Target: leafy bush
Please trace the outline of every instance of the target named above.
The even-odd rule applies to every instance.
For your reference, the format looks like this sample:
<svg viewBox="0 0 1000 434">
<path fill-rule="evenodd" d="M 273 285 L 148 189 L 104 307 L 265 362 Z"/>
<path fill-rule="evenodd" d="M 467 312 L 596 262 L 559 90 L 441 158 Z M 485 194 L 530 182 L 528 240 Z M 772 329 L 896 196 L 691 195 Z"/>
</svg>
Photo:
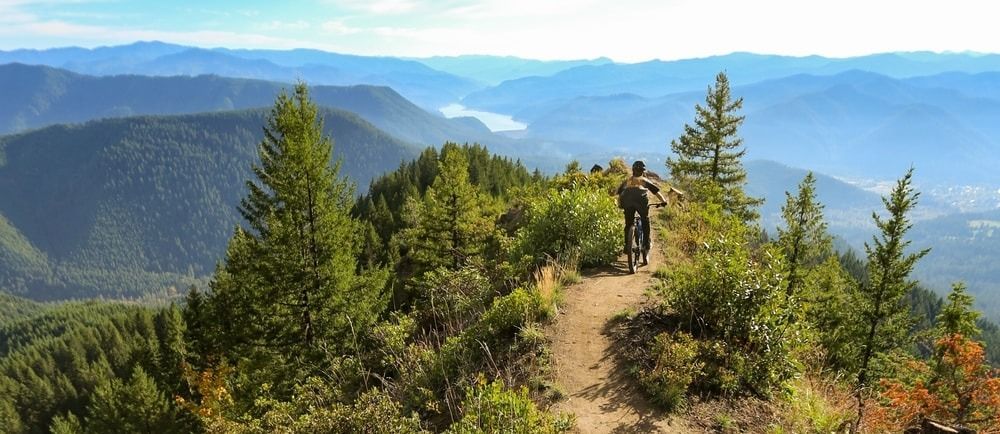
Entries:
<svg viewBox="0 0 1000 434">
<path fill-rule="evenodd" d="M 567 431 L 571 426 L 571 421 L 564 417 L 554 417 L 538 409 L 528 396 L 527 390 L 523 387 L 517 392 L 508 389 L 500 382 L 485 384 L 481 383 L 467 391 L 467 395 L 463 403 L 464 414 L 460 420 L 451 426 L 447 433 L 454 434 L 503 433 L 520 434 L 547 434 Z"/>
<path fill-rule="evenodd" d="M 457 270 L 439 268 L 425 275 L 415 301 L 416 307 L 415 312 L 421 324 L 450 335 L 461 331 L 478 318 L 487 308 L 496 293 L 489 279 L 476 267 L 466 266 Z"/>
<path fill-rule="evenodd" d="M 673 244 L 677 246 L 680 254 L 691 256 L 697 253 L 700 249 L 726 226 L 737 227 L 742 226 L 731 219 L 727 219 L 722 205 L 715 201 L 685 201 L 681 207 L 667 207 L 661 215 L 667 223 L 670 238 L 674 240 Z M 714 189 L 705 187 L 705 194 L 720 194 Z"/>
<path fill-rule="evenodd" d="M 697 342 L 688 333 L 679 332 L 674 334 L 662 333 L 656 337 L 651 350 L 655 359 L 651 369 L 646 369 L 639 372 L 639 380 L 644 389 L 652 396 L 654 402 L 669 410 L 675 408 L 684 402 L 688 387 L 701 376 L 704 363 L 696 360 L 699 351 Z"/>
<path fill-rule="evenodd" d="M 404 415 L 401 405 L 379 389 L 373 389 L 362 394 L 353 403 L 347 404 L 340 402 L 336 387 L 316 378 L 310 378 L 295 388 L 295 397 L 289 401 L 282 401 L 269 397 L 269 388 L 259 391 L 261 395 L 256 399 L 250 412 L 241 414 L 225 414 L 217 412 L 199 412 L 199 416 L 205 424 L 207 432 L 231 434 L 263 434 L 267 433 L 292 434 L 330 433 L 335 434 L 362 433 L 387 433 L 410 434 L 427 433 L 421 428 L 419 418 L 415 415 Z"/>
<path fill-rule="evenodd" d="M 527 205 L 527 223 L 517 232 L 514 249 L 515 256 L 534 263 L 539 263 L 550 257 L 561 258 L 574 257 L 584 266 L 606 265 L 616 258 L 623 245 L 623 218 L 611 196 L 596 188 L 583 186 L 579 188 L 559 190 L 535 199 Z"/>
<path fill-rule="evenodd" d="M 455 334 L 414 335 L 416 323 L 409 315 L 394 315 L 391 321 L 382 322 L 373 330 L 373 360 L 366 365 L 381 369 L 386 391 L 406 408 L 431 417 L 445 417 L 450 413 L 444 405 L 458 404 L 464 387 L 470 384 L 478 373 L 490 370 L 496 373 L 496 364 L 517 356 L 518 352 L 523 350 L 517 343 L 519 330 L 539 315 L 539 300 L 537 294 L 523 289 L 518 289 L 511 293 L 494 299 L 490 307 L 478 315 L 478 319 Z"/>
<path fill-rule="evenodd" d="M 512 293 L 494 300 L 493 304 L 482 316 L 479 321 L 458 335 L 448 338 L 440 350 L 440 356 L 445 366 L 452 367 L 478 360 L 483 346 L 496 349 L 502 341 L 513 335 L 514 330 L 539 314 L 539 302 L 537 296 L 522 289 L 517 289 Z"/>
<path fill-rule="evenodd" d="M 781 255 L 768 246 L 753 254 L 748 245 L 746 227 L 727 216 L 721 232 L 704 244 L 692 263 L 679 268 L 670 275 L 668 301 L 676 312 L 681 326 L 703 342 L 697 359 L 705 364 L 705 374 L 698 385 L 700 389 L 730 395 L 748 392 L 764 396 L 790 373 L 789 340 L 797 335 L 790 324 L 783 287 L 784 266 Z"/>
</svg>

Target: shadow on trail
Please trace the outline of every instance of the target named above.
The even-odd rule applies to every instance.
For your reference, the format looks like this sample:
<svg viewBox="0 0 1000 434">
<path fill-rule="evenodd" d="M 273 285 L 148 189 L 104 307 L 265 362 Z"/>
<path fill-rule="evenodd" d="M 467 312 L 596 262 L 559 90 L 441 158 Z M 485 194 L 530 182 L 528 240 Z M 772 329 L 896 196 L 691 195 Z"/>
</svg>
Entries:
<svg viewBox="0 0 1000 434">
<path fill-rule="evenodd" d="M 592 400 L 602 398 L 608 403 L 601 405 L 600 410 L 604 413 L 613 413 L 623 409 L 638 416 L 638 421 L 621 421 L 609 432 L 622 434 L 631 433 L 646 433 L 657 432 L 660 428 L 656 422 L 670 420 L 666 414 L 652 406 L 647 400 L 643 391 L 639 389 L 634 379 L 628 372 L 625 362 L 620 355 L 624 352 L 624 343 L 614 338 L 614 330 L 621 322 L 610 318 L 603 326 L 601 333 L 608 338 L 611 344 L 604 352 L 600 361 L 615 366 L 610 371 L 610 376 L 605 381 L 588 387 L 573 395 L 574 396 Z"/>
<path fill-rule="evenodd" d="M 581 271 L 581 276 L 588 278 L 610 277 L 621 276 L 627 276 L 632 274 L 628 272 L 628 266 L 626 262 L 621 260 L 617 260 L 611 264 L 602 266 L 585 269 Z M 638 270 L 642 270 L 644 266 L 640 266 Z"/>
</svg>

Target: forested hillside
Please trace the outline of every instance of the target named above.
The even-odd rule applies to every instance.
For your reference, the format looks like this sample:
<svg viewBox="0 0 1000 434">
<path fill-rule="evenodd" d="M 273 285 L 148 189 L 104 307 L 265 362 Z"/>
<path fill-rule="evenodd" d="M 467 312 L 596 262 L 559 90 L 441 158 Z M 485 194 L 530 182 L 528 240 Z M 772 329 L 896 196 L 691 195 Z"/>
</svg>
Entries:
<svg viewBox="0 0 1000 434">
<path fill-rule="evenodd" d="M 5 327 L 10 324 L 32 314 L 41 310 L 44 305 L 30 300 L 14 296 L 5 292 L 0 292 L 0 319 L 0 327 Z"/>
<path fill-rule="evenodd" d="M 181 250 L 217 235 L 222 240 L 210 281 L 189 289 L 182 306 L 158 306 L 104 301 L 43 303 L 0 295 L 0 423 L 10 433 L 159 432 L 265 433 L 419 433 L 568 432 L 578 420 L 549 410 L 552 403 L 568 399 L 554 381 L 550 323 L 560 321 L 560 301 L 581 279 L 621 275 L 622 216 L 611 194 L 628 172 L 624 160 L 609 161 L 607 169 L 584 173 L 575 161 L 551 178 L 480 146 L 448 143 L 418 153 L 354 118 L 317 108 L 305 84 L 279 96 L 272 111 L 120 119 L 49 128 L 4 139 L 0 183 L 6 220 L 0 240 L 13 251 L 0 257 L 25 269 L 48 262 L 55 280 L 62 278 L 62 261 L 142 261 L 165 270 L 184 254 L 208 252 Z M 912 276 L 915 265 L 929 258 L 911 231 L 911 214 L 922 198 L 912 184 L 913 170 L 902 174 L 871 219 L 874 234 L 862 253 L 835 253 L 819 185 L 833 204 L 858 192 L 808 172 L 785 196 L 776 233 L 766 238 L 760 230 L 762 200 L 748 186 L 740 129 L 742 104 L 721 72 L 666 160 L 673 200 L 681 202 L 654 219 L 663 262 L 641 272 L 651 284 L 645 304 L 588 320 L 605 322 L 591 330 L 617 342 L 600 355 L 616 368 L 593 385 L 621 409 L 634 410 L 643 402 L 641 419 L 677 416 L 684 424 L 710 431 L 788 432 L 898 432 L 929 417 L 990 432 L 1000 426 L 1000 379 L 995 368 L 1000 331 L 973 309 L 974 298 L 958 283 L 943 300 L 924 290 Z M 414 159 L 371 181 L 367 195 L 355 196 L 347 172 L 388 163 L 371 155 L 407 155 Z M 77 239 L 43 217 L 49 215 L 92 223 Z M 215 213 L 185 217 L 174 205 L 196 196 Z M 158 242 L 155 250 L 175 253 L 153 259 L 128 230 Z M 48 184 L 39 164 L 46 158 L 66 176 Z M 790 171 L 763 163 L 779 174 L 758 184 L 784 185 Z M 76 208 L 94 214 L 70 215 L 60 204 L 76 200 L 96 206 Z M 969 228 L 990 231 L 992 217 L 983 215 Z M 165 162 L 181 157 L 189 171 L 168 170 Z M 54 249 L 52 233 L 76 245 Z M 170 219 L 186 225 L 167 233 L 161 228 Z M 582 336 L 576 349 L 585 350 L 595 336 Z M 100 137 L 102 145 L 67 138 Z M 123 246 L 122 257 L 100 251 Z"/>
<path fill-rule="evenodd" d="M 134 75 L 90 76 L 50 67 L 19 64 L 0 65 L 0 92 L 9 97 L 0 101 L 0 133 L 16 132 L 57 123 L 80 122 L 107 117 L 182 114 L 266 107 L 282 89 L 291 86 L 285 83 L 204 75 L 193 77 L 155 77 Z M 471 118 L 448 120 L 423 110 L 401 96 L 392 88 L 364 85 L 346 87 L 330 86 L 314 86 L 314 99 L 322 106 L 354 112 L 381 129 L 401 139 L 425 145 L 437 144 L 447 140 L 489 141 L 493 137 L 485 126 Z"/>
<path fill-rule="evenodd" d="M 50 127 L 24 134 L 0 137 L 0 276 L 3 288 L 38 299 L 81 297 L 136 297 L 173 287 L 181 289 L 210 273 L 224 251 L 225 241 L 239 216 L 237 207 L 261 138 L 265 110 L 253 110 L 167 117 L 137 117 L 96 121 L 81 125 Z M 336 142 L 333 158 L 347 160 L 342 172 L 361 187 L 378 175 L 417 155 L 417 149 L 379 130 L 353 114 L 335 110 L 323 110 L 326 131 Z"/>
<path fill-rule="evenodd" d="M 85 419 L 90 432 L 188 432 L 199 429 L 193 417 L 178 411 L 171 397 L 183 390 L 180 364 L 184 354 L 184 320 L 176 306 L 162 309 L 104 302 L 57 304 L 5 317 L 0 324 L 0 416 L 5 433 L 81 432 L 75 430 Z"/>
<path fill-rule="evenodd" d="M 1 391 L 0 420 L 11 433 L 144 431 L 171 432 L 428 432 L 489 432 L 523 426 L 557 432 L 567 429 L 572 419 L 549 415 L 531 399 L 552 392 L 544 382 L 547 363 L 537 322 L 553 312 L 558 282 L 536 282 L 531 272 L 548 257 L 575 257 L 583 263 L 608 262 L 617 218 L 612 199 L 592 186 L 550 197 L 540 176 L 531 176 L 523 166 L 475 146 L 444 145 L 439 151 L 431 149 L 375 184 L 404 196 L 403 225 L 391 229 L 389 247 L 374 243 L 372 220 L 350 217 L 355 198 L 339 166 L 329 164 L 330 141 L 324 138 L 304 85 L 293 95 L 280 97 L 264 125 L 267 132 L 256 158 L 245 162 L 249 189 L 242 192 L 240 224 L 223 228 L 231 234 L 225 256 L 208 287 L 189 291 L 183 311 L 100 302 L 40 306 L 13 298 L 9 309 L 18 315 L 0 329 L 3 340 Z M 517 235 L 496 225 L 510 200 L 528 206 L 532 212 L 516 221 Z M 578 222 L 562 222 L 551 210 L 560 210 L 571 204 L 581 209 Z M 582 236 L 574 242 L 538 243 L 535 237 L 559 234 Z M 604 239 L 596 250 L 586 240 Z"/>
<path fill-rule="evenodd" d="M 970 293 L 976 295 L 977 305 L 992 321 L 1000 321 L 1000 273 L 996 258 L 1000 256 L 1000 211 L 956 214 L 916 223 L 913 230 L 914 243 L 932 247 L 926 261 L 916 268 L 915 275 L 927 286 L 941 291 L 955 281 L 965 281 Z"/>
</svg>

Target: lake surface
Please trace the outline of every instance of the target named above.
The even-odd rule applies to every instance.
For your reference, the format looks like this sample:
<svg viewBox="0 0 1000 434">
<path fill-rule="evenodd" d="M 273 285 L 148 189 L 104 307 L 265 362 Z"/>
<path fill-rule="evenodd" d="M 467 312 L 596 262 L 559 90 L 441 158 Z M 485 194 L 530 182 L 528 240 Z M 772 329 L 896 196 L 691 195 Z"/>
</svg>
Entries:
<svg viewBox="0 0 1000 434">
<path fill-rule="evenodd" d="M 460 104 L 454 103 L 438 109 L 446 118 L 463 117 L 474 117 L 481 121 L 492 131 L 500 131 L 523 130 L 527 128 L 527 124 L 514 120 L 511 116 L 507 115 L 483 111 L 469 109 Z"/>
</svg>

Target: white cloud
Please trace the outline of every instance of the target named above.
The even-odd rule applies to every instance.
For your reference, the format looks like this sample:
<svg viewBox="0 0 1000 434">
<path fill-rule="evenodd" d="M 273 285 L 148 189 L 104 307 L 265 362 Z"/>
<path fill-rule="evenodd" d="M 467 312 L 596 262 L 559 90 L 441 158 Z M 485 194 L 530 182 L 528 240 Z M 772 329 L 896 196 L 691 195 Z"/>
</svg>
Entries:
<svg viewBox="0 0 1000 434">
<path fill-rule="evenodd" d="M 75 24 L 57 20 L 21 22 L 0 27 L 0 37 L 22 37 L 29 34 L 34 38 L 42 38 L 58 40 L 71 40 L 73 45 L 88 46 L 122 43 L 126 41 L 157 40 L 188 45 L 206 47 L 257 48 L 261 47 L 280 48 L 318 48 L 316 44 L 308 41 L 274 37 L 264 35 L 223 31 L 212 31 L 208 30 L 189 32 L 180 32 L 106 27 Z"/>
<path fill-rule="evenodd" d="M 36 19 L 34 15 L 24 12 L 18 7 L 21 3 L 15 1 L 5 0 L 0 0 L 0 23 L 16 23 L 32 21 Z"/>
<path fill-rule="evenodd" d="M 363 29 L 347 25 L 343 20 L 333 20 L 331 21 L 324 22 L 321 26 L 325 31 L 336 34 L 343 35 L 348 35 L 360 33 Z"/>
<path fill-rule="evenodd" d="M 595 12 L 599 14 L 615 8 L 606 1 L 596 0 L 561 0 L 557 1 L 519 0 L 480 0 L 453 6 L 444 10 L 444 15 L 452 19 L 479 20 L 489 20 L 513 18 L 534 20 L 540 18 L 557 18 L 570 19 L 575 16 Z M 555 22 L 550 24 L 559 24 Z"/>
<path fill-rule="evenodd" d="M 513 0 L 483 0 L 471 3 L 454 4 L 439 11 L 440 18 L 427 26 L 381 26 L 375 30 L 383 44 L 368 49 L 412 56 L 473 53 L 504 54 L 542 58 L 572 58 L 606 56 L 625 61 L 698 57 L 742 51 L 796 55 L 820 54 L 831 56 L 846 56 L 888 51 L 953 50 L 1000 51 L 1000 40 L 994 36 L 992 18 L 1000 15 L 992 2 L 976 0 L 955 0 L 947 4 L 922 0 L 842 0 L 835 2 L 788 0 L 726 1 L 673 0 L 559 1 Z"/>
<path fill-rule="evenodd" d="M 425 1 L 417 0 L 329 0 L 325 2 L 332 5 L 339 6 L 352 10 L 377 15 L 397 15 L 412 12 L 425 5 Z M 426 2 L 428 4 L 433 2 Z"/>
<path fill-rule="evenodd" d="M 336 8 L 320 8 L 309 16 L 287 17 L 258 25 L 255 32 L 241 30 L 221 31 L 215 29 L 240 29 L 269 15 L 266 11 L 235 10 L 218 26 L 191 33 L 144 30 L 139 23 L 123 28 L 84 26 L 50 16 L 40 18 L 25 12 L 26 0 L 0 0 L 0 34 L 24 41 L 50 41 L 57 36 L 73 44 L 124 43 L 139 39 L 159 39 L 199 45 L 282 48 L 301 46 L 362 54 L 417 56 L 479 53 L 553 59 L 608 57 L 621 61 L 687 58 L 741 51 L 798 55 L 847 56 L 877 52 L 922 50 L 1000 52 L 1000 40 L 993 31 L 1000 4 L 987 0 L 953 0 L 947 3 L 925 0 L 843 0 L 833 1 L 771 0 L 393 0 L 319 0 Z M 302 40 L 288 38 L 282 30 L 297 30 Z M 304 29 L 321 30 L 306 36 Z"/>
<path fill-rule="evenodd" d="M 260 25 L 258 26 L 263 30 L 271 31 L 278 30 L 306 30 L 311 28 L 311 24 L 305 20 L 287 21 L 274 20 Z"/>
</svg>

